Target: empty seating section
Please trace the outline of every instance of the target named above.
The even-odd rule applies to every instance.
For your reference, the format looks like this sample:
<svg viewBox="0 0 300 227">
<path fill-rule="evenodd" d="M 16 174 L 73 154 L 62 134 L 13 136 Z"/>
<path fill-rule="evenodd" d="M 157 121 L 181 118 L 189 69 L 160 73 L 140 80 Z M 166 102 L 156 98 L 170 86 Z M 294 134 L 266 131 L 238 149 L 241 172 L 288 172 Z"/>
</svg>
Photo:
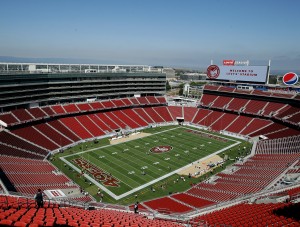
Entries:
<svg viewBox="0 0 300 227">
<path fill-rule="evenodd" d="M 13 110 L 12 113 L 14 116 L 22 122 L 26 122 L 27 121 L 32 120 L 35 118 L 27 112 L 26 109 L 16 109 L 18 110 Z"/>
<path fill-rule="evenodd" d="M 194 209 L 190 207 L 176 201 L 168 197 L 163 197 L 165 198 L 161 198 L 145 202 L 143 203 L 148 207 L 149 207 L 154 210 L 164 213 L 165 212 L 169 213 L 171 212 L 175 213 L 180 212 L 187 212 L 192 210 Z"/>
<path fill-rule="evenodd" d="M 184 113 L 184 120 L 188 122 L 192 122 L 194 117 L 198 111 L 198 109 L 193 107 L 183 107 Z"/>
<path fill-rule="evenodd" d="M 253 118 L 253 120 L 249 123 L 251 124 L 248 124 L 246 128 L 243 129 L 240 133 L 240 134 L 245 135 L 247 135 L 261 129 L 262 128 L 263 128 L 271 124 L 272 122 L 273 121 L 256 118 Z"/>
<path fill-rule="evenodd" d="M 210 206 L 216 204 L 215 202 L 208 200 L 199 198 L 185 193 L 181 193 L 173 195 L 172 194 L 172 198 L 176 198 L 175 199 L 180 201 L 186 204 L 188 204 L 194 207 L 199 208 L 203 208 L 207 206 Z"/>
<path fill-rule="evenodd" d="M 70 180 L 63 175 L 57 175 L 53 173 L 38 173 L 24 172 L 24 171 L 21 173 L 6 173 L 7 176 L 12 183 L 16 186 L 38 185 L 57 185 L 64 184 L 70 181 Z"/>
<path fill-rule="evenodd" d="M 48 116 L 45 112 L 40 109 L 41 108 L 35 107 L 37 108 L 31 108 L 26 110 L 36 119 L 38 119 L 43 118 Z"/>
<path fill-rule="evenodd" d="M 204 199 L 209 200 L 216 202 L 222 202 L 226 201 L 231 200 L 238 197 L 240 195 L 236 194 L 232 194 L 230 191 L 229 193 L 217 191 L 213 191 L 206 189 L 194 187 L 187 191 L 188 194 Z"/>
<path fill-rule="evenodd" d="M 216 183 L 211 184 L 209 183 L 201 183 L 196 186 L 198 188 L 209 190 L 213 191 L 230 193 L 235 194 L 242 195 L 247 194 L 254 193 L 263 189 L 260 187 L 249 185 L 242 185 L 230 182 L 218 182 Z"/>
<path fill-rule="evenodd" d="M 104 135 L 105 133 L 96 125 L 94 123 L 87 115 L 83 115 L 75 117 L 81 124 L 82 125 L 87 129 L 87 131 L 93 135 L 93 137 L 98 137 Z"/>
<path fill-rule="evenodd" d="M 219 86 L 212 85 L 206 84 L 204 87 L 205 90 L 211 90 L 215 91 L 219 89 Z"/>
<path fill-rule="evenodd" d="M 198 124 L 203 125 L 208 127 L 212 124 L 224 114 L 223 112 L 212 111 L 209 115 L 198 122 Z"/>
<path fill-rule="evenodd" d="M 149 105 L 150 104 L 146 98 L 147 97 L 137 97 L 138 102 L 142 105 Z"/>
<path fill-rule="evenodd" d="M 157 113 L 152 107 L 145 107 L 144 109 L 147 114 L 152 118 L 150 119 L 153 119 L 155 123 L 161 123 L 166 121 L 159 115 Z"/>
<path fill-rule="evenodd" d="M 236 111 L 240 111 L 240 109 L 246 105 L 249 100 L 247 99 L 233 98 L 231 102 L 230 102 L 226 108 L 228 110 Z"/>
<path fill-rule="evenodd" d="M 299 112 L 295 114 L 289 118 L 287 118 L 287 120 L 296 124 L 299 124 L 300 122 L 300 112 Z"/>
<path fill-rule="evenodd" d="M 130 101 L 135 105 L 140 105 L 139 100 L 138 102 L 137 98 L 133 97 L 129 99 L 131 100 Z"/>
<path fill-rule="evenodd" d="M 19 148 L 36 153 L 44 156 L 48 155 L 48 151 L 22 139 L 12 134 L 5 131 L 1 131 L 3 132 L 0 132 L 0 142 L 4 144 L 7 144 L 11 146 Z"/>
<path fill-rule="evenodd" d="M 120 99 L 115 99 L 110 101 L 117 107 L 122 107 L 127 105 Z"/>
<path fill-rule="evenodd" d="M 251 94 L 253 95 L 264 96 L 268 96 L 271 94 L 260 90 L 252 90 Z"/>
<path fill-rule="evenodd" d="M 66 117 L 68 118 L 61 118 L 59 121 L 67 127 L 78 136 L 82 139 L 92 138 L 93 137 L 91 133 L 86 130 L 76 119 L 77 118 L 70 117 Z"/>
<path fill-rule="evenodd" d="M 101 103 L 104 107 L 105 108 L 112 108 L 117 107 L 113 104 L 115 103 L 113 103 L 109 100 L 105 101 L 102 101 Z"/>
<path fill-rule="evenodd" d="M 196 114 L 193 120 L 193 123 L 198 124 L 198 122 L 202 120 L 208 116 L 208 115 L 212 113 L 212 111 L 211 110 L 203 109 L 199 109 L 199 110 Z"/>
<path fill-rule="evenodd" d="M 89 111 L 93 109 L 89 104 L 90 103 L 80 103 L 76 104 L 77 108 L 82 112 Z"/>
<path fill-rule="evenodd" d="M 275 116 L 282 118 L 287 117 L 296 113 L 300 111 L 300 109 L 296 107 L 290 106 L 289 104 L 288 108 L 285 109 L 285 110 Z"/>
<path fill-rule="evenodd" d="M 54 167 L 46 161 L 38 160 L 33 160 L 25 158 L 12 157 L 4 156 L 0 156 L 0 168 L 2 172 L 3 176 L 5 175 L 4 181 L 8 181 L 10 182 L 7 186 L 8 190 L 12 189 L 24 193 L 35 194 L 37 189 L 42 186 L 44 190 L 48 185 L 48 188 L 57 189 L 65 187 L 67 182 L 71 182 L 68 178 L 63 175 L 59 174 L 54 174 L 53 171 L 56 171 L 56 168 Z M 17 190 L 20 186 L 21 190 Z M 8 182 L 4 182 L 5 185 Z"/>
<path fill-rule="evenodd" d="M 33 143 L 49 150 L 54 150 L 59 148 L 59 146 L 50 139 L 42 134 L 32 126 L 28 126 L 28 127 L 21 128 L 13 130 L 11 130 L 11 132 Z"/>
<path fill-rule="evenodd" d="M 88 104 L 92 107 L 93 110 L 99 110 L 105 108 L 100 102 L 92 102 Z"/>
<path fill-rule="evenodd" d="M 223 116 L 216 121 L 215 122 L 215 123 L 210 126 L 212 130 L 214 130 L 218 131 L 223 130 L 237 118 L 238 116 L 234 114 L 227 113 L 226 112 Z"/>
<path fill-rule="evenodd" d="M 123 113 L 131 119 L 135 121 L 139 126 L 144 127 L 148 125 L 148 123 L 144 120 L 132 109 L 124 109 L 126 110 L 121 110 Z"/>
<path fill-rule="evenodd" d="M 233 133 L 238 133 L 247 126 L 247 125 L 252 119 L 252 118 L 244 116 L 240 116 L 242 115 L 238 116 L 234 122 L 225 129 L 226 131 L 235 132 Z"/>
<path fill-rule="evenodd" d="M 134 108 L 134 112 L 135 112 L 144 120 L 149 124 L 154 123 L 154 122 L 151 118 L 144 110 L 145 109 L 139 108 Z"/>
<path fill-rule="evenodd" d="M 250 100 L 245 107 L 246 108 L 242 111 L 246 113 L 259 114 L 260 111 L 262 114 L 262 111 L 266 105 L 268 103 L 264 101 Z"/>
<path fill-rule="evenodd" d="M 209 106 L 214 103 L 214 101 L 219 97 L 215 95 L 205 94 L 203 94 L 202 99 L 201 97 L 200 103 L 204 106 Z"/>
<path fill-rule="evenodd" d="M 66 114 L 66 112 L 62 106 L 60 105 L 53 105 L 55 106 L 51 106 L 51 108 L 55 113 L 56 114 L 60 115 L 61 114 Z"/>
<path fill-rule="evenodd" d="M 81 208 L 71 207 L 62 208 L 53 207 L 36 209 L 34 206 L 30 208 L 26 205 L 26 199 L 23 204 L 25 208 L 17 209 L 20 199 L 7 198 L 3 198 L 1 202 L 9 201 L 9 209 L 1 209 L 0 214 L 1 218 L 0 225 L 21 226 L 76 226 L 86 227 L 90 226 L 94 227 L 98 226 L 105 227 L 119 227 L 124 226 L 139 227 L 143 226 L 148 227 L 180 227 L 184 226 L 171 221 L 156 219 L 149 219 L 143 215 L 119 211 L 102 209 L 100 210 L 85 210 Z M 35 204 L 33 199 L 28 202 L 30 204 Z"/>
<path fill-rule="evenodd" d="M 52 140 L 61 147 L 68 145 L 72 143 L 74 143 L 73 142 L 47 124 L 46 123 L 42 123 L 34 126 L 34 128 L 35 128 L 42 133 Z"/>
<path fill-rule="evenodd" d="M 108 132 L 112 131 L 112 129 L 107 126 L 96 114 L 91 114 L 89 115 L 88 115 L 91 120 L 99 127 L 103 130 L 101 131 Z"/>
<path fill-rule="evenodd" d="M 69 105 L 64 105 L 63 107 L 67 113 L 75 113 L 80 112 L 80 111 L 75 104 L 67 104 Z"/>
<path fill-rule="evenodd" d="M 271 92 L 271 96 L 276 97 L 289 98 L 293 98 L 294 94 L 290 94 L 278 93 L 273 92 L 272 94 Z"/>
<path fill-rule="evenodd" d="M 177 117 L 182 118 L 183 118 L 183 107 L 179 106 L 168 106 L 168 109 L 173 119 L 176 120 Z"/>
<path fill-rule="evenodd" d="M 54 116 L 56 113 L 49 107 L 42 107 L 41 110 L 47 114 L 49 116 Z"/>
<path fill-rule="evenodd" d="M 169 110 L 168 112 L 168 107 L 153 107 L 153 111 L 154 109 L 158 114 L 158 115 L 164 119 L 164 121 L 169 122 L 175 121 L 174 120 L 170 114 Z M 175 119 L 176 121 L 176 118 Z"/>
<path fill-rule="evenodd" d="M 159 104 L 159 101 L 153 96 L 146 96 L 145 98 L 147 99 L 150 104 Z"/>
<path fill-rule="evenodd" d="M 120 110 L 118 110 L 113 112 L 116 117 L 118 118 L 123 122 L 130 128 L 133 129 L 138 128 L 141 126 L 139 125 L 134 121 L 126 115 Z"/>
<path fill-rule="evenodd" d="M 127 125 L 113 113 L 115 113 L 115 111 L 110 111 L 112 112 L 107 112 L 104 114 L 116 124 L 120 127 L 117 128 L 121 128 L 125 129 Z"/>
<path fill-rule="evenodd" d="M 266 134 L 266 136 L 270 139 L 280 138 L 283 137 L 287 137 L 300 135 L 300 131 L 292 128 L 287 128 L 285 129 L 284 129 L 280 131 L 275 132 Z"/>
<path fill-rule="evenodd" d="M 56 120 L 46 123 L 48 124 L 71 140 L 75 142 L 79 141 L 80 139 L 80 137 L 79 137 L 70 130 L 65 126 L 58 120 Z"/>
<path fill-rule="evenodd" d="M 167 102 L 165 98 L 165 97 L 160 96 L 155 98 L 159 101 L 160 104 L 166 104 Z"/>
<path fill-rule="evenodd" d="M 103 113 L 99 113 L 95 115 L 98 116 L 99 119 L 103 122 L 105 122 L 105 126 L 106 125 L 111 129 L 110 131 L 118 129 L 120 129 L 120 126 L 119 126 L 113 121 L 109 118 Z"/>
<path fill-rule="evenodd" d="M 221 109 L 226 107 L 230 101 L 234 98 L 230 97 L 220 96 L 216 99 L 215 100 L 212 106 L 212 107 L 217 108 L 221 108 Z"/>
<path fill-rule="evenodd" d="M 132 104 L 133 103 L 129 100 L 131 99 L 126 98 L 122 98 L 124 99 L 121 99 L 126 106 L 131 106 Z"/>
<path fill-rule="evenodd" d="M 293 218 L 289 218 L 284 215 L 279 215 L 275 213 L 277 209 L 283 210 L 296 205 L 287 203 L 280 203 L 272 204 L 274 203 L 262 204 L 250 204 L 244 203 L 236 205 L 223 209 L 199 216 L 194 219 L 195 225 L 192 226 L 199 226 L 195 223 L 206 223 L 207 226 L 230 226 L 234 227 L 243 226 L 280 226 L 293 226 L 295 227 L 300 225 L 300 221 Z M 292 210 L 296 211 L 296 207 Z"/>
<path fill-rule="evenodd" d="M 258 131 L 254 132 L 250 134 L 248 134 L 252 137 L 262 135 L 269 134 L 267 133 L 279 131 L 285 128 L 286 128 L 286 126 L 276 123 L 273 122 L 273 123 L 269 125 Z"/>
<path fill-rule="evenodd" d="M 230 93 L 234 92 L 235 88 L 222 86 L 219 86 L 218 91 L 225 92 L 230 92 Z"/>
<path fill-rule="evenodd" d="M 286 104 L 282 103 L 268 102 L 268 104 L 266 105 L 264 110 L 263 113 L 264 116 L 268 116 L 272 114 L 272 113 L 275 114 L 280 113 L 284 106 L 286 106 Z"/>
<path fill-rule="evenodd" d="M 1 120 L 7 124 L 8 125 L 12 125 L 19 122 L 19 120 L 10 113 L 6 113 L 4 114 L 0 114 L 0 120 Z"/>
<path fill-rule="evenodd" d="M 16 147 L 12 147 L 12 145 L 8 146 L 10 145 L 0 143 L 0 149 L 1 155 L 5 155 L 19 157 L 35 159 L 43 159 L 46 157 L 38 154 L 29 152 L 30 151 L 23 150 L 20 148 Z"/>
</svg>

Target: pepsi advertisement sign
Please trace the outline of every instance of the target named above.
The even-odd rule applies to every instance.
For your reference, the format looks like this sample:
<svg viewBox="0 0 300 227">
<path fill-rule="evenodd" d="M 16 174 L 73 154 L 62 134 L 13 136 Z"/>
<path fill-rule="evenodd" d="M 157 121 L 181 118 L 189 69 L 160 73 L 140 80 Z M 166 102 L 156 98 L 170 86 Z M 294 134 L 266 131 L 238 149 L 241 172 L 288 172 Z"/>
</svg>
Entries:
<svg viewBox="0 0 300 227">
<path fill-rule="evenodd" d="M 232 66 L 228 65 L 224 66 L 210 65 L 207 69 L 207 78 L 213 80 L 219 80 L 238 81 L 253 82 L 266 83 L 268 72 L 268 66 Z"/>
<path fill-rule="evenodd" d="M 296 73 L 290 72 L 288 73 L 287 73 L 283 76 L 282 80 L 284 84 L 289 86 L 290 85 L 295 85 L 298 81 L 298 75 Z"/>
</svg>

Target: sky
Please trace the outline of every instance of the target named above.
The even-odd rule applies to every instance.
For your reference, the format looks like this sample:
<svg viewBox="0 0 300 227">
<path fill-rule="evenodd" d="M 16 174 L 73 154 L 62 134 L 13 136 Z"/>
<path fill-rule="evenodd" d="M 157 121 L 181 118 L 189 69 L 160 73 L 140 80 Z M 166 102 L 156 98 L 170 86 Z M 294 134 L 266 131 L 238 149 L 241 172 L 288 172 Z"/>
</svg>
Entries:
<svg viewBox="0 0 300 227">
<path fill-rule="evenodd" d="M 271 59 L 271 69 L 300 70 L 300 0 L 294 0 L 140 0 L 50 0 L 46 1 L 36 0 L 19 1 L 15 0 L 0 0 L 1 5 L 0 22 L 0 56 L 7 56 L 35 58 L 56 58 L 71 59 L 81 59 L 101 64 L 134 64 L 157 65 L 187 68 L 207 68 L 212 58 L 215 64 L 221 64 L 223 59 L 249 60 L 251 65 L 265 65 Z"/>
</svg>

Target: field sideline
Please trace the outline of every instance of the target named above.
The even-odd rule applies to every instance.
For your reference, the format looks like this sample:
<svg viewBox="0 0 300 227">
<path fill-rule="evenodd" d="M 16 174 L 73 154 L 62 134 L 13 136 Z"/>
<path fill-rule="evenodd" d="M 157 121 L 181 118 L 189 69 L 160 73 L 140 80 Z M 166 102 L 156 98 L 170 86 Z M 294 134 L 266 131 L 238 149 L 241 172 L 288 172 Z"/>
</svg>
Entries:
<svg viewBox="0 0 300 227">
<path fill-rule="evenodd" d="M 238 140 L 230 139 L 219 136 L 212 136 L 211 134 L 185 127 L 175 127 L 165 130 L 161 129 L 160 131 L 145 137 L 113 145 L 108 145 L 61 157 L 59 158 L 72 168 L 79 174 L 83 174 L 88 180 L 96 185 L 116 200 L 120 199 L 170 176 L 198 161 L 210 155 L 222 152 L 240 143 Z M 150 151 L 150 149 L 159 146 L 165 146 L 157 150 L 164 153 L 155 153 Z M 168 148 L 173 148 L 167 152 Z"/>
</svg>

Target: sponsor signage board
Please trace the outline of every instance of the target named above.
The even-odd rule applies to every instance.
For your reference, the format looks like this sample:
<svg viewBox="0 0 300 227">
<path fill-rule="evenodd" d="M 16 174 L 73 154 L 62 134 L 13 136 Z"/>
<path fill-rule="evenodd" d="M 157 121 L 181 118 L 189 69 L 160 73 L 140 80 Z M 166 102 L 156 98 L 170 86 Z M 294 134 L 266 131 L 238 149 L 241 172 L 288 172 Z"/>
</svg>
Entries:
<svg viewBox="0 0 300 227">
<path fill-rule="evenodd" d="M 247 65 L 248 67 L 249 63 L 249 60 L 244 61 L 234 60 L 223 60 L 223 65 L 226 66 L 241 65 Z"/>
<path fill-rule="evenodd" d="M 223 60 L 223 65 L 231 66 L 235 65 L 235 60 Z"/>
<path fill-rule="evenodd" d="M 237 65 L 230 66 L 228 65 L 224 66 L 210 65 L 207 69 L 207 78 L 213 80 L 221 80 L 238 81 L 257 82 L 261 83 L 265 83 L 267 78 L 268 70 L 268 66 L 235 66 Z"/>
<path fill-rule="evenodd" d="M 293 72 L 288 72 L 290 73 L 286 73 L 283 77 L 282 80 L 285 85 L 295 85 L 298 81 L 298 76 L 297 74 Z"/>
</svg>

